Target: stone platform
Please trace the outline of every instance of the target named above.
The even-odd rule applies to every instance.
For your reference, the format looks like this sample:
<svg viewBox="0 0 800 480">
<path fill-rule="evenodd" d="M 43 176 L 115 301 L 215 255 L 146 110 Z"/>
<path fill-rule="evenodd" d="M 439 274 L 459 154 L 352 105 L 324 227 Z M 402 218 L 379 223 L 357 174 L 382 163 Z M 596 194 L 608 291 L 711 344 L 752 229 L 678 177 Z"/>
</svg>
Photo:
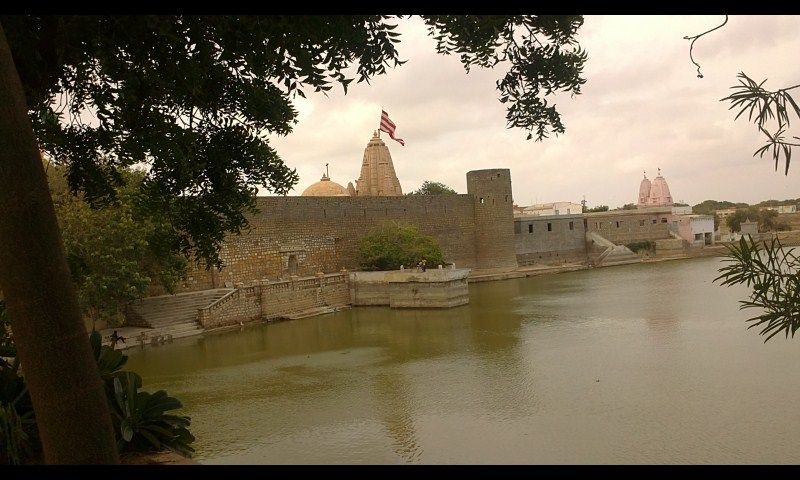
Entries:
<svg viewBox="0 0 800 480">
<path fill-rule="evenodd" d="M 449 308 L 469 303 L 468 282 L 469 269 L 430 269 L 424 272 L 409 269 L 384 272 L 351 272 L 350 279 L 351 297 L 354 305 L 387 305 L 391 308 Z"/>
</svg>

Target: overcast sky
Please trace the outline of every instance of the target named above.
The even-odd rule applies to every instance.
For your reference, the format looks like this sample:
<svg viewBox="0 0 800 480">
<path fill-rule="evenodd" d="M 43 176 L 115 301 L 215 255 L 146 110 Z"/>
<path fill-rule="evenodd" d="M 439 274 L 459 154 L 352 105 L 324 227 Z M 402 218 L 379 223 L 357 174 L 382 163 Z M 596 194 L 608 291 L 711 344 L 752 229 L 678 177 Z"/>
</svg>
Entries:
<svg viewBox="0 0 800 480">
<path fill-rule="evenodd" d="M 344 185 L 359 177 L 363 151 L 379 121 L 381 105 L 397 125 L 396 135 L 407 142 L 404 147 L 382 134 L 389 147 L 404 193 L 418 188 L 425 179 L 442 182 L 466 194 L 466 171 L 485 168 L 511 168 L 514 202 L 521 205 L 557 201 L 579 202 L 584 196 L 589 206 L 605 204 L 616 207 L 636 200 L 643 169 L 652 180 L 660 167 L 675 200 L 693 204 L 708 199 L 755 202 L 765 199 L 800 198 L 800 161 L 784 176 L 771 160 L 751 156 L 763 141 L 753 125 L 735 117 L 721 101 L 741 70 L 759 81 L 768 78 L 765 88 L 772 90 L 800 83 L 800 16 L 732 16 L 726 26 L 696 41 L 693 55 L 700 64 L 705 78 L 699 79 L 688 55 L 689 42 L 682 37 L 699 33 L 721 23 L 723 16 L 587 16 L 578 38 L 589 57 L 583 74 L 587 81 L 579 96 L 558 98 L 557 102 L 567 133 L 539 142 L 527 141 L 524 130 L 506 128 L 504 106 L 499 102 L 495 82 L 505 71 L 475 69 L 467 75 L 457 57 L 438 55 L 420 19 L 401 21 L 400 57 L 409 62 L 375 79 L 371 85 L 353 83 L 345 96 L 337 85 L 328 96 L 311 93 L 295 102 L 300 114 L 293 134 L 271 139 L 287 165 L 297 169 L 301 179 L 292 194 L 297 195 L 320 178 L 328 162 L 332 180 Z"/>
</svg>

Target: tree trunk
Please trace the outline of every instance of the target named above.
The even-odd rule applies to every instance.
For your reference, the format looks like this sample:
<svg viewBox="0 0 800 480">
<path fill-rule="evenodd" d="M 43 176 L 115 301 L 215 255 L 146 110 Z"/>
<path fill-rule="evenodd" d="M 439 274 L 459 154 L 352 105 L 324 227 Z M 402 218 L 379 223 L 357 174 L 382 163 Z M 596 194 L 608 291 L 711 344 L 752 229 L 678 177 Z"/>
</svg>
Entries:
<svg viewBox="0 0 800 480">
<path fill-rule="evenodd" d="M 101 379 L 91 349 L 66 261 L 62 241 L 37 144 L 27 112 L 26 100 L 3 29 L 0 24 L 0 288 L 4 295 L 18 353 L 32 400 L 46 463 L 119 463 L 111 419 Z"/>
</svg>

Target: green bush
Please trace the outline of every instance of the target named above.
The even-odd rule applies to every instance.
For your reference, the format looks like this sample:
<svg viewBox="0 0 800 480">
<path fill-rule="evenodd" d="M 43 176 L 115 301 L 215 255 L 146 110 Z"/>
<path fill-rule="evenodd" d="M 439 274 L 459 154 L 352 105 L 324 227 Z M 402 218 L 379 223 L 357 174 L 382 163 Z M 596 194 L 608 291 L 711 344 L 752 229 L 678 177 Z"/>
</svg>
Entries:
<svg viewBox="0 0 800 480">
<path fill-rule="evenodd" d="M 641 241 L 639 242 L 633 242 L 625 245 L 625 246 L 635 253 L 639 253 L 640 251 L 644 251 L 655 252 L 655 244 L 650 241 Z"/>
<path fill-rule="evenodd" d="M 399 269 L 401 265 L 411 268 L 424 258 L 429 268 L 436 268 L 437 265 L 445 263 L 441 250 L 436 240 L 432 237 L 421 234 L 416 227 L 408 225 L 400 225 L 396 223 L 387 223 L 361 239 L 359 243 L 359 256 L 361 268 L 368 271 L 382 271 Z"/>
</svg>

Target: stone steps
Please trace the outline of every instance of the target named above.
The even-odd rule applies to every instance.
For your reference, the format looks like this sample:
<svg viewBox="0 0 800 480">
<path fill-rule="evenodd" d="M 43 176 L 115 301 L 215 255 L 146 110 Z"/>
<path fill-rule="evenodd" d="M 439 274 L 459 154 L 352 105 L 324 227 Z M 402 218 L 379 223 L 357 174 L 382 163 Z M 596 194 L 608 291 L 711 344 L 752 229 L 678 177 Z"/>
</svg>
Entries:
<svg viewBox="0 0 800 480">
<path fill-rule="evenodd" d="M 175 338 L 179 335 L 183 336 L 187 332 L 202 331 L 202 327 L 197 322 L 198 309 L 204 308 L 229 293 L 233 289 L 214 289 L 197 292 L 191 292 L 182 294 L 158 296 L 137 300 L 128 305 L 129 315 L 150 326 L 153 330 L 147 333 L 147 338 L 159 335 L 170 334 Z"/>
</svg>

